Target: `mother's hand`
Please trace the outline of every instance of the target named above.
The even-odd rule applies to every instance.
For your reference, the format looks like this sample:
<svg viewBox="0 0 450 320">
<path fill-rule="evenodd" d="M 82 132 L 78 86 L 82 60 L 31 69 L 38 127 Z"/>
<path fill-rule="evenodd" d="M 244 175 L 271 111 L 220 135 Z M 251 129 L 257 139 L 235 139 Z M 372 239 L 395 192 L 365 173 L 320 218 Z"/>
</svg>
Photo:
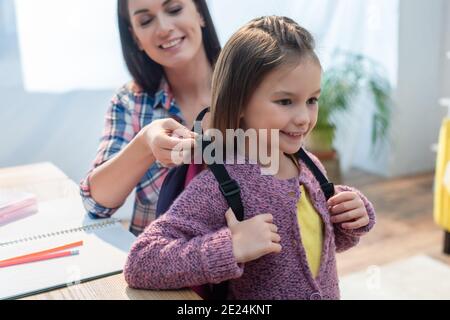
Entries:
<svg viewBox="0 0 450 320">
<path fill-rule="evenodd" d="M 153 121 L 140 132 L 141 137 L 150 148 L 155 159 L 161 163 L 164 167 L 173 167 L 182 163 L 174 163 L 174 159 L 182 159 L 186 156 L 187 150 L 191 150 L 195 145 L 195 139 L 198 135 L 191 131 L 176 121 L 170 118 Z"/>
</svg>

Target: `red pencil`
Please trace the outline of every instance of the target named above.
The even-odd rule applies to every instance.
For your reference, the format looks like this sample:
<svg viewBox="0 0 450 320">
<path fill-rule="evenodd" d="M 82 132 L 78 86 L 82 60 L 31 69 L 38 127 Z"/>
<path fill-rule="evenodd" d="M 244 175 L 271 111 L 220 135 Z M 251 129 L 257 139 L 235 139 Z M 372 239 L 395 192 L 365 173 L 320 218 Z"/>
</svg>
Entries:
<svg viewBox="0 0 450 320">
<path fill-rule="evenodd" d="M 15 265 L 28 263 L 46 260 L 64 257 L 69 256 L 78 255 L 80 251 L 76 250 L 72 250 L 70 251 L 65 251 L 61 252 L 51 253 L 35 256 L 31 256 L 9 260 L 4 261 L 0 263 L 0 268 L 7 267 Z"/>
<path fill-rule="evenodd" d="M 45 255 L 47 254 L 56 252 L 77 247 L 83 245 L 83 241 L 79 241 L 77 242 L 76 242 L 57 247 L 33 253 L 15 257 L 0 261 L 0 264 L 8 262 L 12 262 L 14 260 L 20 259 L 31 258 L 37 256 Z"/>
</svg>

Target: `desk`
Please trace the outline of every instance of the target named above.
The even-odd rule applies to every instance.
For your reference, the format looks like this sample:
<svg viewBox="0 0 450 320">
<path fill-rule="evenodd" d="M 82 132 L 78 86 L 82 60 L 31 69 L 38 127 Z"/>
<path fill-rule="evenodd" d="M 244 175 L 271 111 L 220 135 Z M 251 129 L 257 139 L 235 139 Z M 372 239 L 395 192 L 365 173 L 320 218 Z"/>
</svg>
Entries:
<svg viewBox="0 0 450 320">
<path fill-rule="evenodd" d="M 120 274 L 72 286 L 25 298 L 31 300 L 64 299 L 100 299 L 123 300 L 200 300 L 202 299 L 194 292 L 190 290 L 164 291 L 156 291 L 136 290 L 129 288 L 124 279 L 123 274 Z M 35 194 L 39 201 L 46 201 L 61 198 L 79 197 L 79 189 L 77 184 L 66 176 L 61 170 L 51 163 L 40 163 L 37 164 L 0 169 L 0 189 L 5 190 L 31 192 Z"/>
</svg>

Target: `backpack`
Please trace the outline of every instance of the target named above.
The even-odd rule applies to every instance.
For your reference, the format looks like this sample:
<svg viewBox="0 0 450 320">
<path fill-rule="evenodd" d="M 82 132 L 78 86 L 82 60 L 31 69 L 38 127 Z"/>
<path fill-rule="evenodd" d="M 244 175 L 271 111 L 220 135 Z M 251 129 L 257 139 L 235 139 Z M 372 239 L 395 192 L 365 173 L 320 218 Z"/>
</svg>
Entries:
<svg viewBox="0 0 450 320">
<path fill-rule="evenodd" d="M 166 212 L 178 196 L 193 178 L 206 167 L 202 164 L 184 164 L 171 169 L 164 180 L 159 194 L 156 211 L 156 218 L 158 218 Z M 244 210 L 241 197 L 239 184 L 233 179 L 229 175 L 224 165 L 214 163 L 207 166 L 212 172 L 219 184 L 220 190 L 239 222 L 244 220 Z M 324 175 L 302 148 L 294 155 L 303 161 L 312 172 L 319 183 L 324 194 L 327 200 L 334 195 L 334 186 Z M 219 284 L 208 284 L 191 288 L 200 296 L 204 299 L 209 300 L 225 300 L 227 296 L 228 280 Z M 197 116 L 196 121 L 202 121 L 206 114 L 210 109 L 206 108 Z M 202 152 L 211 142 L 206 140 L 202 140 Z"/>
</svg>

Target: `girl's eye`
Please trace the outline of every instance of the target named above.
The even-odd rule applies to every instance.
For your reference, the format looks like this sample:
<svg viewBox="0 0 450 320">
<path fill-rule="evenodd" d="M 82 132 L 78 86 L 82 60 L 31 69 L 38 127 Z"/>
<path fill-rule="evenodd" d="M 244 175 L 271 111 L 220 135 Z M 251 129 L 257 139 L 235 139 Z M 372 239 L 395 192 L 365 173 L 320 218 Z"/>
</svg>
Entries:
<svg viewBox="0 0 450 320">
<path fill-rule="evenodd" d="M 279 100 L 275 102 L 277 103 L 284 106 L 290 105 L 292 104 L 292 100 L 290 99 L 281 99 L 283 100 Z"/>
<path fill-rule="evenodd" d="M 307 103 L 310 105 L 314 105 L 318 104 L 319 100 L 318 98 L 313 98 L 309 99 Z"/>
</svg>

